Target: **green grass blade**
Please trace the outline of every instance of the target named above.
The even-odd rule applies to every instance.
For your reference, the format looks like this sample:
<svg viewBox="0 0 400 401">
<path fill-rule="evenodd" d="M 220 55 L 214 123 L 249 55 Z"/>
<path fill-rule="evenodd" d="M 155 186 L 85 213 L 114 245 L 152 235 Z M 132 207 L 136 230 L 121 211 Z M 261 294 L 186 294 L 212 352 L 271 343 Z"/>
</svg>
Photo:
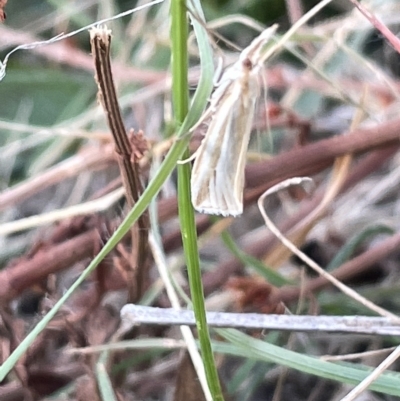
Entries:
<svg viewBox="0 0 400 401">
<path fill-rule="evenodd" d="M 379 225 L 375 226 L 369 227 L 357 234 L 352 238 L 340 249 L 332 260 L 328 265 L 326 269 L 327 271 L 331 271 L 338 267 L 347 261 L 358 247 L 365 241 L 369 238 L 372 237 L 383 234 L 392 235 L 394 234 L 394 230 L 386 225 Z"/>
<path fill-rule="evenodd" d="M 365 367 L 353 367 L 348 363 L 332 363 L 282 348 L 277 346 L 249 336 L 233 329 L 217 329 L 217 333 L 223 337 L 235 346 L 232 350 L 235 355 L 240 355 L 246 358 L 251 358 L 271 362 L 320 377 L 344 383 L 355 385 L 359 384 L 372 370 Z M 369 387 L 371 390 L 391 395 L 400 396 L 400 375 L 393 373 L 384 373 Z M 222 350 L 215 349 L 217 352 Z"/>
<path fill-rule="evenodd" d="M 108 356 L 108 351 L 102 353 L 98 360 L 96 364 L 96 376 L 101 397 L 103 401 L 118 401 L 115 395 L 113 387 L 109 376 L 106 368 Z"/>
<path fill-rule="evenodd" d="M 277 287 L 285 285 L 294 284 L 289 280 L 288 280 L 280 274 L 264 264 L 263 262 L 244 252 L 239 248 L 230 234 L 226 231 L 221 233 L 221 237 L 226 247 L 231 251 L 234 256 L 242 262 L 245 266 L 249 266 L 269 283 Z"/>
<path fill-rule="evenodd" d="M 208 386 L 213 400 L 223 400 L 222 392 L 212 350 L 210 337 L 206 319 L 205 304 L 201 275 L 200 264 L 197 242 L 197 232 L 194 211 L 191 202 L 190 184 L 191 170 L 190 163 L 178 165 L 178 203 L 183 245 L 188 270 L 189 284 L 200 344 L 201 353 Z M 172 67 L 173 81 L 173 100 L 175 117 L 179 124 L 187 115 L 189 86 L 187 74 L 188 70 L 188 55 L 187 48 L 188 30 L 187 11 L 186 4 L 180 0 L 172 0 L 170 13 L 171 17 Z M 187 149 L 182 156 L 187 159 L 190 155 Z M 205 394 L 209 390 L 205 389 Z"/>
</svg>

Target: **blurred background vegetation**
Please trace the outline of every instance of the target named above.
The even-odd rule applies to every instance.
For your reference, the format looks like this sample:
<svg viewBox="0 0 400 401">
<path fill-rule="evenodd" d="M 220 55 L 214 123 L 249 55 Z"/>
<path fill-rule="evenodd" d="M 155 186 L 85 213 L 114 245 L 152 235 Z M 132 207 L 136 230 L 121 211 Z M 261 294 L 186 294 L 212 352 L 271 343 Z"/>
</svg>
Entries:
<svg viewBox="0 0 400 401">
<path fill-rule="evenodd" d="M 349 0 L 336 0 L 311 20 L 316 30 L 295 36 L 291 50 L 299 50 L 302 60 L 290 51 L 283 52 L 268 67 L 278 66 L 273 72 L 271 99 L 291 116 L 280 125 L 259 128 L 261 138 L 254 140 L 253 146 L 259 153 L 257 161 L 298 146 L 302 139 L 296 128 L 309 127 L 311 141 L 347 132 L 355 115 L 362 107 L 369 122 L 385 122 L 397 114 L 398 84 L 398 55 L 367 22 L 354 12 Z M 101 152 L 110 139 L 103 111 L 98 104 L 88 35 L 86 31 L 55 44 L 16 52 L 9 59 L 5 78 L 0 83 L 0 190 L 2 194 L 41 175 L 48 169 L 85 151 Z M 112 53 L 114 73 L 126 126 L 143 129 L 152 146 L 162 141 L 171 126 L 170 93 L 158 83 L 168 74 L 170 61 L 168 4 L 164 4 L 109 23 L 113 32 Z M 382 178 L 397 168 L 398 160 L 394 156 L 364 180 L 355 183 L 333 203 L 329 213 L 316 223 L 310 240 L 304 241 L 303 248 L 323 265 L 335 269 L 356 253 L 364 251 L 399 228 L 396 181 L 387 182 Z M 139 2 L 124 0 L 47 0 L 8 0 L 6 22 L 0 25 L 0 59 L 17 45 L 45 39 L 81 28 L 95 21 L 135 7 Z M 202 247 L 202 261 L 205 274 L 238 256 L 246 266 L 239 272 L 256 278 L 262 291 L 270 291 L 270 282 L 261 283 L 254 271 L 260 272 L 285 282 L 287 273 L 301 287 L 304 283 L 298 260 L 287 257 L 283 264 L 269 265 L 268 254 L 258 259 L 241 251 L 257 241 L 263 228 L 257 208 L 251 204 L 244 216 L 234 221 L 229 231 L 236 243 L 214 233 L 215 240 Z M 3 208 L 1 224 L 84 202 L 119 176 L 115 165 L 100 171 L 82 170 L 79 176 L 62 180 L 51 187 L 10 204 Z M 142 352 L 140 361 L 124 356 L 113 368 L 114 376 L 134 366 L 136 375 L 125 387 L 147 400 L 164 397 L 165 387 L 172 386 L 171 371 L 178 366 L 177 357 L 168 359 L 172 352 L 152 350 Z M 223 373 L 229 392 L 241 400 L 271 399 L 280 379 L 274 365 L 236 358 L 232 364 L 225 361 Z M 278 22 L 283 33 L 291 26 L 287 5 L 294 2 L 282 0 L 204 0 L 202 4 L 208 21 L 235 15 L 246 16 L 266 26 Z M 396 253 L 351 284 L 372 300 L 398 313 L 400 309 L 398 257 Z M 62 283 L 50 294 L 48 281 L 44 290 L 35 285 L 15 297 L 11 316 L 26 323 L 22 338 L 40 314 L 55 302 L 87 264 L 87 257 L 78 267 L 74 265 L 67 274 L 61 273 L 56 278 Z M 360 337 L 316 336 L 313 342 L 299 334 L 292 349 L 311 355 L 349 353 L 397 345 L 393 338 Z M 15 257 L 29 258 L 41 248 L 57 225 L 47 224 L 42 228 L 19 230 L 0 237 L 0 267 L 12 267 Z M 293 311 L 316 311 L 327 314 L 364 314 L 366 309 L 336 291 L 320 291 L 315 297 L 291 306 Z M 306 400 L 313 389 L 328 400 L 333 387 L 332 381 L 320 382 L 313 376 L 290 372 L 281 400 Z M 180 234 L 175 210 L 162 223 L 163 239 L 171 265 L 183 265 L 180 243 L 171 233 Z M 395 30 L 399 23 L 400 5 L 398 1 L 371 1 L 367 5 Z M 241 24 L 228 24 L 217 31 L 240 48 L 245 47 L 256 34 L 254 30 Z M 109 221 L 124 214 L 122 202 L 105 214 L 107 219 L 96 222 L 103 244 L 117 227 Z M 321 64 L 310 66 L 330 43 L 334 32 L 345 26 L 349 27 L 341 46 L 328 53 Z M 159 283 L 154 278 L 146 299 L 165 303 Z M 71 333 L 63 326 L 62 341 L 54 346 L 62 355 L 64 344 L 74 344 L 76 332 Z M 266 333 L 268 342 L 286 347 L 290 340 L 286 334 Z M 86 340 L 99 326 L 94 325 L 74 328 Z M 164 198 L 175 197 L 175 176 L 163 189 Z M 226 53 L 229 62 L 238 54 L 221 40 L 218 44 Z M 215 291 L 222 297 L 227 292 L 227 275 Z M 317 176 L 318 183 L 328 183 L 329 173 L 322 169 Z M 166 374 L 152 372 L 165 360 L 169 363 Z M 190 60 L 195 74 L 198 61 L 195 49 Z M 319 1 L 302 1 L 305 12 Z M 305 77 L 310 78 L 302 89 L 295 84 Z M 285 219 L 278 206 L 273 204 L 277 218 Z M 43 351 L 40 361 L 46 367 L 48 351 Z M 43 398 L 49 394 L 31 385 Z M 385 395 L 379 395 L 379 400 L 395 400 Z M 111 334 L 107 333 L 101 341 L 108 342 Z M 155 330 L 150 333 L 155 336 L 161 334 Z M 107 267 L 114 265 L 109 258 Z M 292 204 L 288 209 L 297 210 Z"/>
</svg>

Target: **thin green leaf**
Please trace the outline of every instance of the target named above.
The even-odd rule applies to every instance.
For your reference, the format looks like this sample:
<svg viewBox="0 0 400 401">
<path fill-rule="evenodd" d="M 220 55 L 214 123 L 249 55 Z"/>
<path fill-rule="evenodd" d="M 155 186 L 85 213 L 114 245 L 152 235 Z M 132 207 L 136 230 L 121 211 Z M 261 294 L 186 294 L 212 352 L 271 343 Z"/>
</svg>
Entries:
<svg viewBox="0 0 400 401">
<path fill-rule="evenodd" d="M 194 210 L 192 206 L 190 189 L 191 173 L 191 167 L 189 163 L 178 165 L 178 205 L 183 245 L 188 272 L 190 290 L 199 338 L 204 369 L 209 389 L 207 389 L 206 383 L 202 383 L 206 399 L 212 397 L 213 400 L 223 400 L 222 392 L 212 350 L 208 327 L 206 318 L 205 305 L 197 241 L 197 233 Z M 171 19 L 172 70 L 173 78 L 173 100 L 175 117 L 179 124 L 187 116 L 189 87 L 187 74 L 188 70 L 188 54 L 187 50 L 188 28 L 186 2 L 179 0 L 172 0 L 170 13 Z M 199 2 L 194 4 L 195 10 L 191 11 L 204 20 Z M 190 156 L 188 149 L 183 154 L 184 159 Z M 194 17 L 192 20 L 195 26 L 198 24 Z"/>
<path fill-rule="evenodd" d="M 106 369 L 107 364 L 108 352 L 103 352 L 96 364 L 96 376 L 101 397 L 103 401 L 117 401 L 112 384 Z"/>
<path fill-rule="evenodd" d="M 328 265 L 326 269 L 327 271 L 331 271 L 346 262 L 351 256 L 358 247 L 369 238 L 374 236 L 383 234 L 392 235 L 394 234 L 394 230 L 386 225 L 376 225 L 378 226 L 369 227 L 365 229 L 360 233 L 357 234 L 348 241 L 346 243 L 339 251 Z"/>
<path fill-rule="evenodd" d="M 253 269 L 268 282 L 276 287 L 280 287 L 284 285 L 294 284 L 285 278 L 280 274 L 267 266 L 264 263 L 250 255 L 247 254 L 238 248 L 238 247 L 231 235 L 226 231 L 225 231 L 220 235 L 226 247 L 246 266 L 248 266 Z"/>
<path fill-rule="evenodd" d="M 232 329 L 217 329 L 217 333 L 236 346 L 232 350 L 234 355 L 240 355 L 246 358 L 250 358 L 271 362 L 320 377 L 344 383 L 355 385 L 359 384 L 368 374 L 372 369 L 358 365 L 350 368 L 350 364 L 338 364 L 325 361 L 282 348 L 251 337 L 236 330 Z M 391 372 L 382 374 L 376 381 L 371 384 L 370 389 L 379 392 L 396 396 L 400 396 L 400 375 Z M 217 349 L 220 353 L 224 347 Z"/>
</svg>

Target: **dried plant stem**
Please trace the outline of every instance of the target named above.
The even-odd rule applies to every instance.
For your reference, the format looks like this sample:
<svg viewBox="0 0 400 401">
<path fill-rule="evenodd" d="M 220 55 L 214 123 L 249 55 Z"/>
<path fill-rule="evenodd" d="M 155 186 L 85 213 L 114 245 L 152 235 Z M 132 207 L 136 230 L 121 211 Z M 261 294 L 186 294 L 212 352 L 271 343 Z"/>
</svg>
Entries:
<svg viewBox="0 0 400 401">
<path fill-rule="evenodd" d="M 366 272 L 372 266 L 379 261 L 398 250 L 400 245 L 400 234 L 397 233 L 384 241 L 358 256 L 346 262 L 332 272 L 332 276 L 338 280 L 345 281 L 355 276 L 361 272 Z M 271 302 L 283 302 L 288 303 L 298 298 L 301 290 L 297 287 L 286 286 L 279 289 L 279 291 L 271 297 Z M 310 280 L 305 284 L 303 291 L 309 293 L 318 291 L 328 285 L 330 281 L 325 277 L 321 276 Z"/>
<path fill-rule="evenodd" d="M 380 31 L 383 36 L 387 39 L 397 52 L 400 52 L 400 42 L 399 38 L 397 38 L 395 34 L 391 32 L 389 28 L 383 23 L 371 12 L 364 6 L 358 1 L 354 0 L 348 0 L 370 21 L 370 22 L 376 29 Z"/>
<path fill-rule="evenodd" d="M 6 14 L 3 9 L 5 6 L 7 2 L 7 0 L 0 0 L 0 22 L 3 22 L 6 18 Z"/>
<path fill-rule="evenodd" d="M 7 235 L 32 228 L 41 226 L 77 216 L 88 215 L 106 210 L 118 201 L 124 194 L 123 188 L 119 188 L 100 198 L 62 209 L 36 215 L 2 224 L 0 224 L 0 230 L 3 235 Z"/>
<path fill-rule="evenodd" d="M 0 281 L 2 284 L 0 287 L 0 303 L 4 303 L 19 295 L 25 289 L 49 275 L 70 267 L 74 262 L 92 257 L 94 247 L 99 241 L 99 233 L 97 229 L 93 229 L 60 244 L 53 245 L 50 249 L 41 251 L 36 254 L 32 257 L 19 262 L 16 268 L 3 269 L 0 273 Z"/>
<path fill-rule="evenodd" d="M 398 322 L 400 321 L 399 317 L 384 309 L 378 306 L 344 284 L 336 278 L 327 272 L 310 258 L 302 252 L 290 241 L 281 233 L 268 216 L 263 205 L 265 198 L 279 190 L 286 188 L 292 185 L 300 185 L 307 181 L 313 181 L 309 178 L 304 178 L 295 177 L 273 187 L 267 191 L 259 198 L 258 205 L 266 225 L 275 236 L 288 248 L 297 256 L 319 274 L 335 286 L 345 294 L 381 316 L 384 316 L 393 321 Z"/>
<path fill-rule="evenodd" d="M 392 120 L 371 126 L 359 128 L 353 131 L 315 142 L 308 145 L 290 150 L 279 155 L 269 160 L 258 163 L 250 164 L 246 170 L 246 181 L 249 187 L 255 187 L 263 184 L 267 185 L 267 189 L 273 185 L 287 178 L 300 175 L 310 175 L 320 171 L 332 164 L 335 158 L 348 154 L 358 154 L 362 153 L 386 146 L 397 146 L 399 142 L 399 135 L 400 117 Z M 264 177 L 268 177 L 268 183 Z"/>
<path fill-rule="evenodd" d="M 92 149 L 84 151 L 50 168 L 46 171 L 39 175 L 28 179 L 12 187 L 7 189 L 0 193 L 0 211 L 18 204 L 24 199 L 32 196 L 50 186 L 58 183 L 68 178 L 76 176 L 83 170 L 87 171 L 89 170 L 102 168 L 113 163 L 112 150 L 110 145 L 106 145 L 98 148 L 95 153 Z"/>
<path fill-rule="evenodd" d="M 162 250 L 161 238 L 158 232 L 154 232 L 152 236 L 150 233 L 149 240 L 150 246 L 152 250 L 155 262 L 157 266 L 160 276 L 162 279 L 169 299 L 174 310 L 180 311 L 181 307 L 178 295 L 173 285 L 170 275 L 165 255 L 163 249 Z M 193 333 L 188 325 L 181 325 L 180 330 L 186 346 L 191 357 L 197 373 L 200 382 L 202 387 L 206 392 L 205 399 L 213 399 L 208 389 L 207 380 L 202 360 L 197 347 Z M 194 324 L 196 324 L 194 319 L 193 318 Z"/>
<path fill-rule="evenodd" d="M 285 0 L 286 6 L 291 24 L 293 24 L 300 19 L 303 14 L 303 7 L 300 1 L 296 0 Z"/>
<path fill-rule="evenodd" d="M 374 381 L 386 370 L 400 357 L 400 346 L 398 346 L 378 367 L 361 382 L 348 394 L 340 401 L 350 401 L 354 400 L 371 385 L 373 381 Z"/>
<path fill-rule="evenodd" d="M 252 313 L 239 313 L 207 312 L 207 321 L 210 327 L 224 327 L 289 331 L 332 332 L 384 335 L 399 335 L 400 331 L 400 325 L 387 318 L 363 316 L 318 316 L 280 315 Z M 121 311 L 121 316 L 125 324 L 129 326 L 140 324 L 163 325 L 195 325 L 195 320 L 193 311 L 185 310 L 180 310 L 173 308 L 157 308 L 138 305 L 126 304 Z"/>
<path fill-rule="evenodd" d="M 96 79 L 99 90 L 99 97 L 106 113 L 110 129 L 115 142 L 115 150 L 118 156 L 118 161 L 126 194 L 128 206 L 132 208 L 139 198 L 143 191 L 143 189 L 139 175 L 139 165 L 138 160 L 132 149 L 132 145 L 129 140 L 123 123 L 112 75 L 110 55 L 111 31 L 105 28 L 95 28 L 90 31 L 91 37 L 92 54 L 94 59 L 96 72 Z M 129 293 L 129 298 L 133 303 L 143 296 L 144 275 L 149 254 L 148 241 L 149 222 L 147 213 L 144 213 L 138 220 L 138 224 L 131 227 L 132 237 L 132 252 L 134 256 L 133 271 L 128 274 L 132 280 L 128 283 Z"/>
</svg>

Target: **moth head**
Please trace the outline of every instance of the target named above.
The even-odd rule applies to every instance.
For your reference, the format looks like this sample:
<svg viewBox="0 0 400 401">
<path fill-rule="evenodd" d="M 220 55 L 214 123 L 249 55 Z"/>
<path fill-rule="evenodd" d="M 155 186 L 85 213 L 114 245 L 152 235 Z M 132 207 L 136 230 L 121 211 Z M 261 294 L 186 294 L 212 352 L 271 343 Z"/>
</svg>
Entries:
<svg viewBox="0 0 400 401">
<path fill-rule="evenodd" d="M 248 58 L 245 58 L 242 62 L 243 67 L 249 70 L 252 70 L 253 69 L 253 65 L 252 61 Z"/>
</svg>

